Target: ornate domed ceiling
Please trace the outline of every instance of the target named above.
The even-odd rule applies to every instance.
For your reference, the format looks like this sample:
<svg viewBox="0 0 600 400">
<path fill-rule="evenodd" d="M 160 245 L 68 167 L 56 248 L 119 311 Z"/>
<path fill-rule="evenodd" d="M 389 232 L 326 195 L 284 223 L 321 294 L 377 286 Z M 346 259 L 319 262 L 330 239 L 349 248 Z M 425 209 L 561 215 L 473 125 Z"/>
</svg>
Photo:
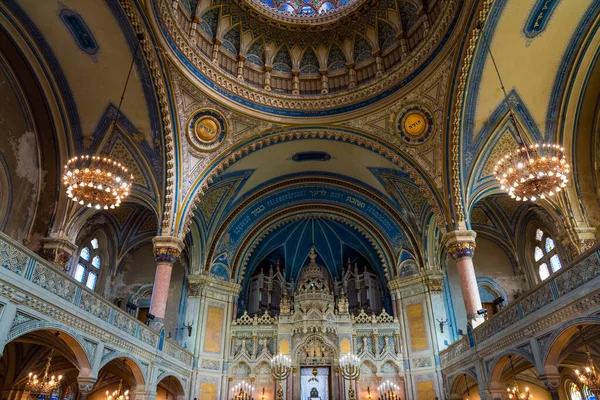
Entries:
<svg viewBox="0 0 600 400">
<path fill-rule="evenodd" d="M 158 0 L 156 9 L 162 29 L 177 65 L 189 72 L 188 76 L 222 100 L 272 115 L 302 117 L 317 117 L 354 111 L 396 94 L 410 85 L 444 54 L 463 3 L 452 0 L 437 0 L 425 2 L 418 0 L 210 0 L 200 2 L 184 1 L 175 9 L 162 0 Z"/>
</svg>

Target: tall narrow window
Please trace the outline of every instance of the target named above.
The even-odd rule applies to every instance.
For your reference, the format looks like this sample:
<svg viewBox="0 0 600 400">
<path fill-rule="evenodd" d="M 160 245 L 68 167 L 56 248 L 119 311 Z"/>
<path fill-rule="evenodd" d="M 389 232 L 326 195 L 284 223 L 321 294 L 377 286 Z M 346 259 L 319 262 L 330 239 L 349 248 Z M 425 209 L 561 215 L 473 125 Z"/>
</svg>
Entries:
<svg viewBox="0 0 600 400">
<path fill-rule="evenodd" d="M 547 279 L 551 274 L 556 272 L 561 269 L 562 265 L 559 257 L 557 253 L 557 249 L 554 240 L 545 232 L 538 228 L 535 233 L 535 239 L 534 258 L 540 279 L 543 280 Z"/>
<path fill-rule="evenodd" d="M 102 263 L 100 253 L 98 238 L 93 238 L 84 244 L 79 256 L 79 261 L 77 266 L 75 269 L 74 278 L 78 281 L 85 284 L 90 290 L 95 290 Z"/>
</svg>

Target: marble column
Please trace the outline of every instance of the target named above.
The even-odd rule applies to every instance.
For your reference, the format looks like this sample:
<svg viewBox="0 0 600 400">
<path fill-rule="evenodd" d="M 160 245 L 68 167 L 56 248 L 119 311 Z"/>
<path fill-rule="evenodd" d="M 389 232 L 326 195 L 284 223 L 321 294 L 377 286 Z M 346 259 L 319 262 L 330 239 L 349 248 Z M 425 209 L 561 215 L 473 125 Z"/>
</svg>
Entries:
<svg viewBox="0 0 600 400">
<path fill-rule="evenodd" d="M 467 230 L 460 230 L 447 233 L 445 237 L 445 242 L 447 250 L 451 257 L 455 260 L 460 281 L 461 290 L 467 316 L 467 321 L 474 328 L 484 321 L 484 316 L 477 313 L 482 309 L 482 306 L 472 259 L 475 251 L 475 242 L 476 232 Z"/>
<path fill-rule="evenodd" d="M 162 328 L 168 299 L 171 276 L 173 265 L 179 257 L 184 246 L 183 241 L 177 237 L 160 236 L 153 239 L 154 249 L 154 254 L 157 265 L 149 313 L 155 317 L 152 323 L 153 327 L 158 330 Z"/>
<path fill-rule="evenodd" d="M 3 354 L 3 352 L 6 345 L 6 339 L 10 331 L 15 317 L 17 312 L 17 308 L 15 304 L 11 302 L 7 302 L 3 309 L 2 314 L 0 314 L 0 358 Z"/>
</svg>

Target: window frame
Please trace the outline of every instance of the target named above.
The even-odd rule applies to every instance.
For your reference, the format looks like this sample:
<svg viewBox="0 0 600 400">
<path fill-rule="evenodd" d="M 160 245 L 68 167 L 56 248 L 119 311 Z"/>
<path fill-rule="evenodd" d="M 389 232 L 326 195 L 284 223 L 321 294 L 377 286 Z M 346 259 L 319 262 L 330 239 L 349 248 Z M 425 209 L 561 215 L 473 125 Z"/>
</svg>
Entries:
<svg viewBox="0 0 600 400">
<path fill-rule="evenodd" d="M 530 249 L 529 254 L 533 262 L 536 279 L 539 283 L 546 281 L 548 279 L 563 268 L 563 261 L 560 256 L 557 242 L 548 231 L 539 226 L 537 226 L 532 233 L 532 245 Z M 551 260 L 555 256 L 557 256 L 559 261 L 560 267 L 555 271 L 552 269 Z M 548 270 L 548 276 L 543 279 L 540 273 L 540 268 L 544 263 Z M 548 239 L 553 242 L 554 246 L 550 251 L 546 251 L 546 242 Z M 542 253 L 542 256 L 536 260 L 535 255 L 536 248 L 540 249 Z M 538 230 L 542 232 L 541 240 L 536 239 Z"/>
<path fill-rule="evenodd" d="M 90 290 L 98 292 L 100 289 L 100 278 L 106 264 L 106 258 L 102 248 L 103 241 L 97 235 L 93 235 L 84 241 L 79 247 L 78 255 L 73 270 L 73 278 Z M 88 287 L 88 281 L 90 278 L 90 274 L 94 274 L 95 278 L 94 287 Z M 83 267 L 84 269 L 81 280 L 77 279 L 76 277 L 79 266 Z M 89 252 L 89 261 L 82 257 L 82 252 L 87 248 Z M 100 261 L 100 267 L 97 268 L 94 264 L 95 257 L 98 257 Z M 95 249 L 92 243 L 93 241 L 97 241 L 97 246 Z"/>
</svg>

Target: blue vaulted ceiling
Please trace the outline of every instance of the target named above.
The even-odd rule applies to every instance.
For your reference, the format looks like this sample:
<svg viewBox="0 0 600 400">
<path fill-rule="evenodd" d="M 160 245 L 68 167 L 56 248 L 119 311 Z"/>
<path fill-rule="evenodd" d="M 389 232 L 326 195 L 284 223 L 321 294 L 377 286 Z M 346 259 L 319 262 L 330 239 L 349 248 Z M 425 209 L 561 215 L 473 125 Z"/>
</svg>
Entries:
<svg viewBox="0 0 600 400">
<path fill-rule="evenodd" d="M 382 264 L 374 247 L 361 233 L 351 226 L 339 221 L 317 216 L 293 220 L 269 233 L 257 246 L 248 260 L 246 271 L 246 280 L 251 276 L 258 265 L 267 257 L 274 263 L 276 257 L 284 263 L 286 280 L 296 281 L 302 268 L 306 262 L 311 246 L 314 245 L 320 261 L 334 279 L 342 279 L 343 267 L 346 262 L 345 258 L 354 253 L 351 249 L 363 256 L 380 276 L 384 276 Z"/>
</svg>

